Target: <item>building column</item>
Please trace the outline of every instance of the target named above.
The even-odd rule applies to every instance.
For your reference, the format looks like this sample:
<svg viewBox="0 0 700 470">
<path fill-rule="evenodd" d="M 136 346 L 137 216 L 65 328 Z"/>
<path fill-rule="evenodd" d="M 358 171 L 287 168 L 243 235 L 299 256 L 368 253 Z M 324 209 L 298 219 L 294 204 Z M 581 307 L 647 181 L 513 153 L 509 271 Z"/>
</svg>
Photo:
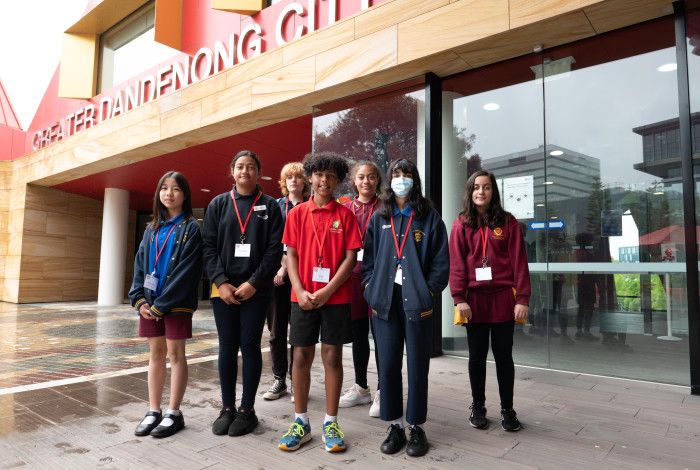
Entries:
<svg viewBox="0 0 700 470">
<path fill-rule="evenodd" d="M 129 191 L 115 188 L 106 188 L 104 196 L 99 276 L 98 299 L 98 306 L 111 306 L 120 305 L 124 299 L 124 291 L 129 214 Z"/>
</svg>

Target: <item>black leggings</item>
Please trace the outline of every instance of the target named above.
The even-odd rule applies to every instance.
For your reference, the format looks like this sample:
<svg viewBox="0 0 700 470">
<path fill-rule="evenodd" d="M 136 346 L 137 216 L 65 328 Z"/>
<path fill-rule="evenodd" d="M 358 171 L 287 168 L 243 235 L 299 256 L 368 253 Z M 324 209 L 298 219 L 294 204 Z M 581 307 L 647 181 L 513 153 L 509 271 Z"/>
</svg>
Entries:
<svg viewBox="0 0 700 470">
<path fill-rule="evenodd" d="M 261 338 L 267 312 L 270 305 L 270 298 L 257 295 L 239 305 L 234 304 L 228 305 L 218 298 L 212 299 L 212 303 L 219 340 L 218 364 L 223 406 L 227 408 L 235 409 L 237 375 L 238 371 L 238 353 L 240 348 L 242 354 L 242 375 L 243 391 L 240 404 L 241 408 L 248 410 L 253 408 L 256 394 L 260 380 L 262 367 Z"/>
<path fill-rule="evenodd" d="M 469 351 L 469 375 L 474 403 L 485 403 L 486 361 L 489 348 L 489 335 L 491 342 L 491 346 L 496 365 L 497 375 L 501 405 L 503 409 L 513 408 L 514 366 L 512 355 L 514 321 L 499 323 L 470 323 L 466 325 Z"/>
<path fill-rule="evenodd" d="M 373 339 L 375 338 L 374 329 L 368 316 L 357 320 L 351 320 L 353 341 L 352 348 L 353 362 L 355 373 L 355 383 L 364 388 L 368 388 L 367 377 L 368 364 L 370 356 L 370 346 L 368 336 L 371 327 Z M 379 364 L 378 351 L 376 345 L 376 338 L 375 341 L 375 361 L 378 370 Z M 379 377 L 379 371 L 377 373 Z"/>
</svg>

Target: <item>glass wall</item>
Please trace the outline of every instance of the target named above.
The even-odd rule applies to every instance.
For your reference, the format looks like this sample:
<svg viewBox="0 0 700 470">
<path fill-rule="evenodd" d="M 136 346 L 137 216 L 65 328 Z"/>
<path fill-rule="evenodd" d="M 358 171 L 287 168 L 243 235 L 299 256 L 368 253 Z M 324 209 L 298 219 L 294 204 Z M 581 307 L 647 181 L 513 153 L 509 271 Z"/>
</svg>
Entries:
<svg viewBox="0 0 700 470">
<path fill-rule="evenodd" d="M 688 325 L 683 214 L 679 148 L 678 105 L 673 20 L 666 18 L 452 77 L 444 82 L 443 162 L 444 182 L 442 193 L 446 222 L 451 224 L 460 209 L 464 183 L 469 173 L 481 167 L 497 174 L 505 208 L 519 219 L 527 242 L 533 291 L 529 323 L 516 332 L 515 354 L 517 363 L 680 384 L 689 384 Z M 448 324 L 452 302 L 446 293 L 443 319 L 444 349 L 465 355 L 465 332 Z"/>
<path fill-rule="evenodd" d="M 400 158 L 405 158 L 417 164 L 422 176 L 425 163 L 424 133 L 425 129 L 425 94 L 421 80 L 398 84 L 391 87 L 353 96 L 343 100 L 317 106 L 314 110 L 313 119 L 313 152 L 334 152 L 347 158 L 351 163 L 360 160 L 368 160 L 376 162 L 384 175 L 390 161 Z M 347 179 L 338 192 L 342 199 L 352 196 L 351 183 Z"/>
</svg>

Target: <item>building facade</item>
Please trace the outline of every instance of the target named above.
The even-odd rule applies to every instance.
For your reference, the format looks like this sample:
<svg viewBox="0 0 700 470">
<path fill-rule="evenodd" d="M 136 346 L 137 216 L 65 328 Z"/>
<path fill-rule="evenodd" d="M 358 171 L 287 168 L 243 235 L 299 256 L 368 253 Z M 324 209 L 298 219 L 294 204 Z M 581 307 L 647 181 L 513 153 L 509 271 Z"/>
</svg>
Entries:
<svg viewBox="0 0 700 470">
<path fill-rule="evenodd" d="M 274 196 L 280 167 L 313 151 L 334 151 L 353 159 L 373 159 L 383 168 L 398 156 L 416 161 L 426 182 L 425 189 L 450 227 L 460 209 L 467 175 L 480 167 L 496 172 L 506 208 L 520 220 L 527 243 L 533 287 L 530 323 L 516 332 L 516 360 L 522 364 L 685 385 L 700 394 L 700 314 L 698 310 L 698 183 L 696 118 L 700 110 L 700 17 L 697 2 L 598 0 L 320 0 L 272 2 L 229 0 L 91 0 L 86 12 L 64 35 L 63 59 L 28 130 L 0 126 L 0 301 L 21 303 L 96 299 L 103 304 L 119 302 L 130 280 L 131 258 L 159 176 L 169 168 L 184 172 L 192 183 L 194 207 L 203 210 L 214 195 L 229 189 L 228 163 L 235 152 L 247 147 L 262 156 L 265 190 Z M 451 325 L 451 299 L 445 291 L 437 320 L 435 353 L 466 354 L 465 330 Z"/>
</svg>

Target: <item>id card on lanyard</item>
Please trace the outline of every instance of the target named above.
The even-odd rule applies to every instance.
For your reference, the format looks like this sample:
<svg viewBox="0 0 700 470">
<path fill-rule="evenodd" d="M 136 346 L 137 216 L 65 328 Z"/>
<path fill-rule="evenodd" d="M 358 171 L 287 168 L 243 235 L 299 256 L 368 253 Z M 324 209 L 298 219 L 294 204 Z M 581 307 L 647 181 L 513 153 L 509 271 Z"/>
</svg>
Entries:
<svg viewBox="0 0 700 470">
<path fill-rule="evenodd" d="M 330 283 L 330 268 L 323 267 L 323 250 L 333 218 L 336 213 L 336 205 L 330 215 L 329 219 L 322 226 L 323 230 L 322 239 L 319 238 L 318 231 L 313 215 L 313 210 L 306 213 L 310 215 L 315 239 L 318 247 L 318 253 L 317 266 L 313 268 L 312 279 L 313 282 L 324 283 Z"/>
<path fill-rule="evenodd" d="M 486 255 L 486 251 L 488 240 L 488 227 L 483 227 L 480 231 L 482 242 L 482 268 L 475 268 L 475 273 L 476 281 L 487 281 L 492 280 L 492 276 L 491 267 L 488 266 L 488 259 Z"/>
<path fill-rule="evenodd" d="M 360 237 L 361 242 L 364 247 L 364 241 L 364 240 L 368 224 L 372 216 L 377 204 L 376 198 L 374 203 L 370 209 L 369 216 L 365 219 L 364 219 L 365 209 L 368 204 L 362 204 L 362 212 L 363 218 L 366 223 L 365 226 L 364 231 L 360 228 L 360 224 L 358 222 L 357 226 Z M 364 252 L 364 248 L 361 248 L 357 253 L 356 262 L 362 262 L 363 260 Z M 353 202 L 353 207 L 356 207 L 354 200 Z"/>
<path fill-rule="evenodd" d="M 245 232 L 253 212 L 257 210 L 262 210 L 266 208 L 266 206 L 256 206 L 256 204 L 262 195 L 262 191 L 259 191 L 251 206 L 244 224 L 241 218 L 237 205 L 233 190 L 232 189 L 231 195 L 236 216 L 241 230 L 240 243 L 235 244 L 234 251 L 234 257 L 239 258 L 249 258 L 251 255 L 251 244 L 244 242 L 246 241 Z"/>
<path fill-rule="evenodd" d="M 397 285 L 402 285 L 403 278 L 402 269 L 402 265 L 401 263 L 403 258 L 402 256 L 403 252 L 410 229 L 412 220 L 413 218 L 414 212 L 412 209 L 406 228 L 403 238 L 400 245 L 399 244 L 397 234 L 395 229 L 394 218 L 392 215 L 390 218 L 390 222 L 393 239 L 397 255 L 397 259 L 398 263 L 394 281 Z"/>
<path fill-rule="evenodd" d="M 158 244 L 160 229 L 160 227 L 156 233 L 154 239 L 156 251 L 152 273 L 146 275 L 144 281 L 144 287 L 156 293 L 158 287 L 159 279 L 156 275 L 156 272 L 159 258 L 167 245 L 168 241 L 176 226 L 173 224 L 165 239 L 163 244 L 159 249 Z"/>
</svg>

